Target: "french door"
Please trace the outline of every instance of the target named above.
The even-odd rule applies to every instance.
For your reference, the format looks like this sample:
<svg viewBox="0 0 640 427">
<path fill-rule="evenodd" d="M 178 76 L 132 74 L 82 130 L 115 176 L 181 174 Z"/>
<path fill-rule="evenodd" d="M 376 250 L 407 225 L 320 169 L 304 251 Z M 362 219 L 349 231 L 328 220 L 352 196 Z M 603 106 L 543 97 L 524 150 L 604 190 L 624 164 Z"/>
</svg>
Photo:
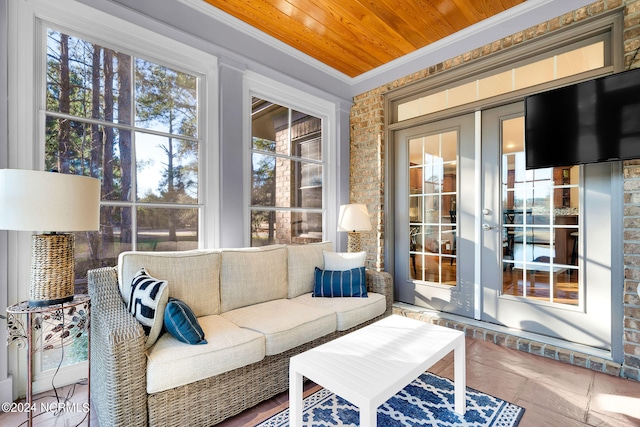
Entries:
<svg viewBox="0 0 640 427">
<path fill-rule="evenodd" d="M 512 328 L 608 350 L 611 346 L 612 276 L 612 213 L 614 202 L 611 163 L 526 170 L 524 159 L 524 123 L 523 102 L 510 105 L 397 131 L 394 135 L 395 177 L 395 200 L 394 240 L 396 299 L 419 306 L 464 316 Z"/>
<path fill-rule="evenodd" d="M 396 300 L 466 316 L 473 316 L 474 296 L 473 278 L 474 266 L 473 243 L 474 225 L 473 205 L 474 195 L 474 114 L 469 114 L 461 117 L 399 131 L 395 135 L 396 187 L 395 196 L 395 266 Z"/>
<path fill-rule="evenodd" d="M 522 330 L 604 349 L 611 349 L 611 238 L 612 210 L 611 163 L 525 170 L 524 114 L 522 102 L 488 110 L 482 112 L 482 237 L 481 254 L 482 320 Z"/>
</svg>

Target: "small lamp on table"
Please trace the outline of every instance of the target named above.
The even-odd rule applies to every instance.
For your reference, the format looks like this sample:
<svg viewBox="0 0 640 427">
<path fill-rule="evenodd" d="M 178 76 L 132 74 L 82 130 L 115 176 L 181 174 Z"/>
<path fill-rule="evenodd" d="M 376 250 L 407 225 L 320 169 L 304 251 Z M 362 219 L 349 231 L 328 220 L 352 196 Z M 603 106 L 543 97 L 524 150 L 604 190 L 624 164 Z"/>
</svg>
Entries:
<svg viewBox="0 0 640 427">
<path fill-rule="evenodd" d="M 29 306 L 46 306 L 65 303 L 74 299 L 74 234 L 63 232 L 78 231 L 94 231 L 99 229 L 99 217 L 100 183 L 98 179 L 76 175 L 29 170 L 0 169 L 0 229 L 20 231 L 47 231 L 32 237 L 31 274 Z"/>
</svg>

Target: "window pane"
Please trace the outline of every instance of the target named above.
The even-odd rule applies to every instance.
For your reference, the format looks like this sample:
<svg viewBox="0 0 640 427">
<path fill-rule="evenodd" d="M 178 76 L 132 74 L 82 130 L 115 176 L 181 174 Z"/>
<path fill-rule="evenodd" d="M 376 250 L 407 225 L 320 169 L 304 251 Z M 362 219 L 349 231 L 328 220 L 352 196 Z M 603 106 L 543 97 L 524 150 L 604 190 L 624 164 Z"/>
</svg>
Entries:
<svg viewBox="0 0 640 427">
<path fill-rule="evenodd" d="M 513 90 L 512 85 L 512 70 L 507 71 L 478 80 L 479 88 L 479 99 L 484 99 L 502 94 L 507 93 Z"/>
<path fill-rule="evenodd" d="M 283 154 L 288 155 L 288 137 L 289 109 L 284 107 L 259 98 L 252 98 L 252 149 L 265 151 L 276 152 L 276 141 L 279 136 L 278 142 L 285 141 L 280 146 L 279 151 Z M 287 149 L 282 152 L 282 145 Z"/>
<path fill-rule="evenodd" d="M 322 147 L 320 135 L 321 129 L 321 119 L 294 111 L 292 119 L 293 119 L 291 130 L 292 148 L 291 152 L 292 156 L 299 157 L 306 159 L 322 161 Z"/>
<path fill-rule="evenodd" d="M 195 76 L 160 65 L 140 59 L 136 59 L 135 64 L 136 118 L 136 125 L 148 129 L 174 134 L 193 137 L 197 137 L 197 113 L 198 109 L 197 96 L 197 80 Z"/>
<path fill-rule="evenodd" d="M 516 90 L 533 86 L 539 84 L 545 83 L 554 80 L 554 58 L 553 57 L 530 64 L 518 67 L 514 69 L 514 88 Z"/>
<path fill-rule="evenodd" d="M 276 225 L 275 217 L 276 213 L 275 211 L 256 210 L 251 210 L 251 246 L 253 247 L 274 244 L 276 241 L 275 237 Z"/>
<path fill-rule="evenodd" d="M 48 29 L 47 46 L 47 110 L 69 114 L 77 117 L 92 118 L 115 122 L 130 124 L 131 99 L 129 95 L 131 86 L 130 73 L 131 57 L 77 38 Z"/>
<path fill-rule="evenodd" d="M 322 208 L 322 190 L 323 168 L 321 164 L 303 162 L 257 153 L 252 153 L 252 206 Z"/>
<path fill-rule="evenodd" d="M 45 166 L 46 170 L 56 170 L 60 172 L 95 177 L 101 179 L 101 195 L 102 200 L 130 201 L 131 183 L 131 131 L 96 125 L 91 125 L 77 121 L 47 116 L 46 121 L 46 135 Z"/>
<path fill-rule="evenodd" d="M 137 249 L 141 251 L 178 251 L 189 250 L 198 248 L 198 211 L 196 208 L 190 209 L 179 209 L 157 208 L 139 207 L 137 210 Z"/>
<path fill-rule="evenodd" d="M 253 152 L 252 157 L 252 197 L 251 204 L 254 206 L 275 206 L 275 175 L 276 157 Z"/>
<path fill-rule="evenodd" d="M 261 246 L 273 244 L 302 244 L 322 241 L 322 213 L 318 212 L 299 212 L 276 210 L 278 211 L 262 210 L 251 210 L 251 246 Z"/>
<path fill-rule="evenodd" d="M 578 49 L 561 54 L 557 56 L 557 67 L 556 78 L 561 78 L 577 74 L 582 71 L 591 70 L 604 67 L 604 42 L 598 42 Z"/>
<path fill-rule="evenodd" d="M 136 136 L 137 184 L 137 200 L 144 202 L 154 202 L 192 204 L 197 203 L 198 189 L 198 145 L 196 141 L 165 137 L 138 132 Z"/>
<path fill-rule="evenodd" d="M 448 89 L 448 103 L 447 107 L 449 108 L 468 103 L 477 100 L 477 87 L 476 80 L 468 83 Z"/>
</svg>

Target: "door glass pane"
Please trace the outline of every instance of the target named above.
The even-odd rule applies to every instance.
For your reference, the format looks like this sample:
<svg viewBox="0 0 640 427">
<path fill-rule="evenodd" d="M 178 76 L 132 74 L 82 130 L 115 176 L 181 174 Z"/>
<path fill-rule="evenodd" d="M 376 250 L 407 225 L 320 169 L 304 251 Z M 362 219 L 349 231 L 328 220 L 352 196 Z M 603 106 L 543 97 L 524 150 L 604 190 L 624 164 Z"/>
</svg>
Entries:
<svg viewBox="0 0 640 427">
<path fill-rule="evenodd" d="M 503 295 L 527 298 L 553 303 L 577 305 L 580 299 L 578 242 L 579 236 L 579 166 L 525 170 L 524 159 L 524 117 L 517 117 L 502 122 L 502 237 Z"/>
<path fill-rule="evenodd" d="M 413 139 L 409 141 L 409 211 L 410 233 L 409 263 L 410 277 L 415 280 L 450 285 L 456 285 L 456 275 L 457 216 L 456 198 L 457 194 L 457 157 L 458 131 L 449 131 Z"/>
</svg>

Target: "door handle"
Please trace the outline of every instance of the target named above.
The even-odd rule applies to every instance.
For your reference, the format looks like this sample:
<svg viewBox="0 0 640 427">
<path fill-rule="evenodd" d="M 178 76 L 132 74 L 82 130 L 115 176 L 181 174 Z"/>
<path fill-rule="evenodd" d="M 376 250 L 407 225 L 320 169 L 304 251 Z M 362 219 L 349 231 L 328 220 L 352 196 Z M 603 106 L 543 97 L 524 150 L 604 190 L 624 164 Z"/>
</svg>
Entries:
<svg viewBox="0 0 640 427">
<path fill-rule="evenodd" d="M 482 226 L 483 230 L 487 231 L 498 228 L 496 227 L 498 226 L 493 226 L 486 223 L 485 222 Z"/>
</svg>

